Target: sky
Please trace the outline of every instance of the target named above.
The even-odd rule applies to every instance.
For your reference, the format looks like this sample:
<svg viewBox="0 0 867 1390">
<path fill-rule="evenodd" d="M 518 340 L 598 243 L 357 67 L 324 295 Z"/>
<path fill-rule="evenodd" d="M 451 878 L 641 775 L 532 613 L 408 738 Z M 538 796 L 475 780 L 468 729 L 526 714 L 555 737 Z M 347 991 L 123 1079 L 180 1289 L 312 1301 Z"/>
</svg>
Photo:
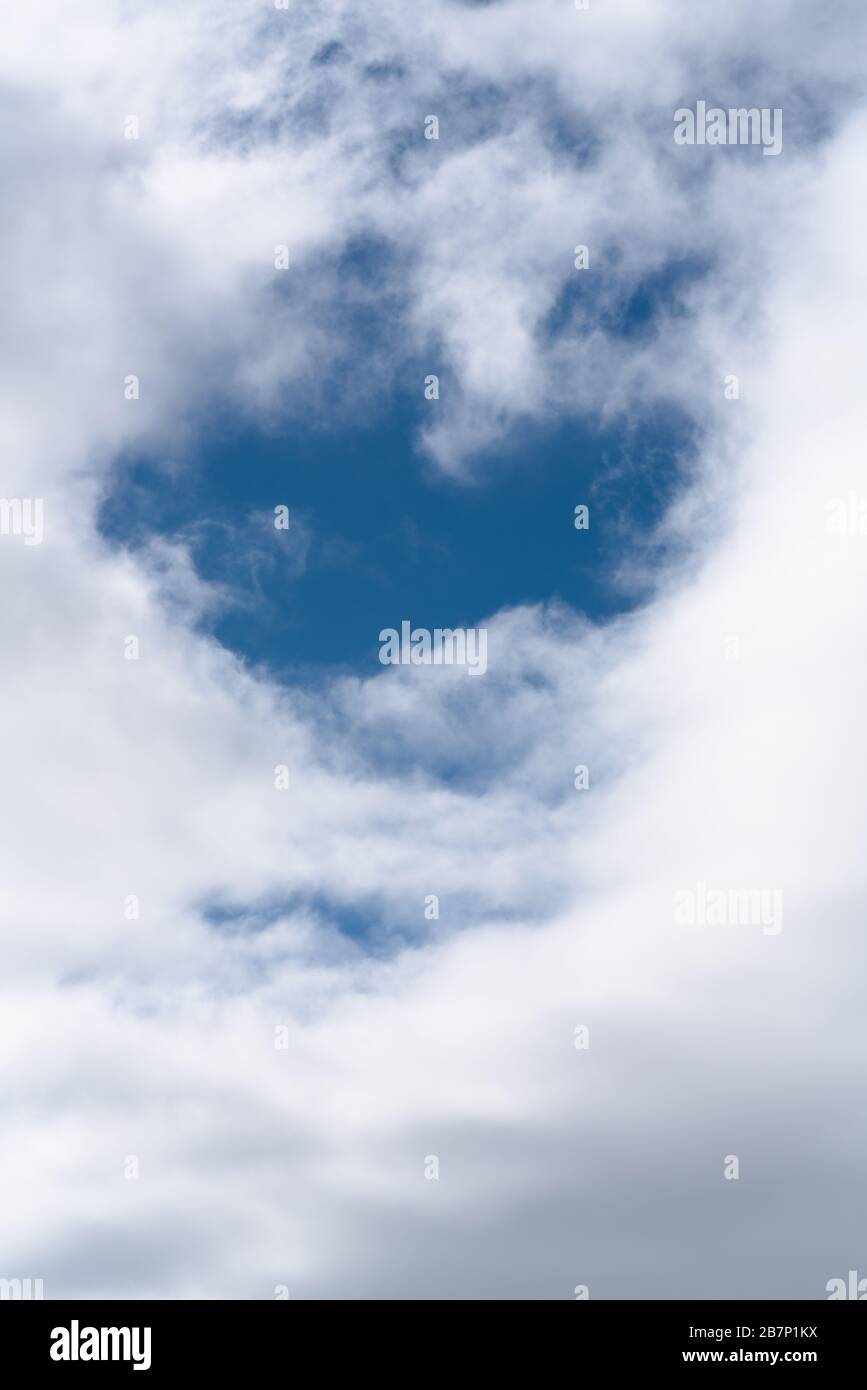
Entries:
<svg viewBox="0 0 867 1390">
<path fill-rule="evenodd" d="M 43 1278 L 46 1297 L 326 1299 L 826 1298 L 828 1281 L 864 1271 L 865 1125 L 864 621 L 867 535 L 865 348 L 865 10 L 858 0 L 697 3 L 693 0 L 431 0 L 423 6 L 257 0 L 91 0 L 7 15 L 0 52 L 0 157 L 11 215 L 0 225 L 0 505 L 2 798 L 0 1278 Z M 699 104 L 778 113 L 781 146 L 676 142 L 676 112 Z M 486 666 L 381 662 L 382 632 L 484 631 Z M 12 506 L 39 500 L 41 534 L 26 536 Z"/>
</svg>

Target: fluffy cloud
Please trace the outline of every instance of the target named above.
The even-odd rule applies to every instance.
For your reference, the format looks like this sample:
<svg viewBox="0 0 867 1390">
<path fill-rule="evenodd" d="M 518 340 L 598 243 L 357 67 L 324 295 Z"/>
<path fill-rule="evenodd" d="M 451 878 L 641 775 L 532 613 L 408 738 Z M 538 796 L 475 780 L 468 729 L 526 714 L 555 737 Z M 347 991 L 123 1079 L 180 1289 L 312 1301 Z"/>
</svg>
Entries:
<svg viewBox="0 0 867 1390">
<path fill-rule="evenodd" d="M 9 332 L 2 356 L 4 494 L 45 497 L 45 544 L 1 537 L 4 761 L 3 1071 L 12 1106 L 2 1150 L 4 1276 L 44 1276 L 49 1295 L 268 1296 L 284 1282 L 295 1296 L 566 1297 L 581 1282 L 596 1296 L 821 1296 L 827 1279 L 856 1265 L 865 1133 L 852 1114 L 865 1055 L 856 983 L 863 970 L 862 751 L 864 536 L 829 533 L 826 503 L 862 489 L 863 120 L 855 97 L 858 6 L 830 32 L 810 6 L 778 2 L 764 12 L 626 3 L 580 14 L 566 5 L 384 6 L 375 27 L 339 3 L 273 15 L 260 5 L 89 6 L 86 22 L 21 12 L 2 60 L 3 168 L 20 218 L 5 224 L 0 262 Z M 434 355 L 454 393 L 424 441 L 443 468 L 462 470 L 522 417 L 678 400 L 707 434 L 692 485 L 665 523 L 684 548 L 643 609 L 600 630 L 554 608 L 493 614 L 485 680 L 421 668 L 333 681 L 324 693 L 274 686 L 196 630 L 196 617 L 226 596 L 204 584 L 179 542 L 134 557 L 109 551 L 93 520 L 117 459 L 144 443 L 191 441 L 207 413 L 227 405 L 260 419 L 317 406 L 320 386 L 359 346 L 341 289 L 365 293 L 343 256 L 360 239 L 387 241 L 394 261 L 394 323 L 382 367 L 407 373 Z M 670 112 L 695 90 L 752 92 L 742 68 L 751 48 L 760 54 L 755 101 L 792 108 L 792 137 L 780 162 L 673 146 Z M 676 926 L 672 895 L 697 883 L 782 890 L 784 928 Z M 659 314 L 651 340 L 628 341 L 618 316 L 637 283 L 694 253 L 711 260 Z M 593 246 L 593 293 L 575 298 L 572 246 Z M 288 289 L 275 282 L 273 246 L 291 245 Z M 421 143 L 421 120 L 441 110 L 441 142 Z M 571 790 L 574 763 L 591 766 L 591 791 Z M 740 375 L 741 400 L 722 399 L 726 371 Z M 121 138 L 127 113 L 141 117 L 140 141 Z M 722 1179 L 725 1155 L 741 1158 L 740 1182 Z M 126 373 L 140 375 L 141 399 L 123 399 Z M 122 659 L 127 635 L 140 637 L 140 660 Z M 124 1156 L 138 1156 L 140 1180 L 124 1181 Z M 275 765 L 289 766 L 289 790 L 274 790 Z M 424 1180 L 425 1156 L 439 1157 L 439 1181 Z"/>
</svg>

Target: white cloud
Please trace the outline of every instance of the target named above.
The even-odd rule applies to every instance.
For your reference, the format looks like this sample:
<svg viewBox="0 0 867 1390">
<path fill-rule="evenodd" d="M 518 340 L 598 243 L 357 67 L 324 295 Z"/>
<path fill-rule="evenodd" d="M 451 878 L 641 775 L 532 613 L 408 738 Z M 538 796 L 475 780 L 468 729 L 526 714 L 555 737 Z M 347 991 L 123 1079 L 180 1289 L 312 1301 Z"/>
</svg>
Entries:
<svg viewBox="0 0 867 1390">
<path fill-rule="evenodd" d="M 585 1281 L 594 1295 L 821 1296 L 827 1279 L 853 1265 L 865 1138 L 851 1116 L 865 1057 L 857 981 L 863 968 L 863 538 L 827 534 L 825 501 L 861 486 L 865 204 L 859 191 L 865 118 L 845 115 L 857 45 L 816 25 L 812 6 L 720 7 L 621 5 L 582 16 L 561 5 L 462 7 L 441 3 L 409 21 L 396 5 L 370 35 L 349 6 L 326 5 L 292 23 L 284 48 L 260 33 L 261 6 L 155 7 L 141 20 L 119 5 L 93 6 L 84 29 L 23 11 L 3 56 L 5 169 L 20 219 L 5 226 L 0 267 L 11 332 L 2 359 L 4 492 L 46 497 L 46 543 L 29 549 L 1 537 L 4 755 L 2 1069 L 15 1105 L 1 1152 L 3 1276 L 44 1276 L 48 1294 L 266 1296 L 281 1282 L 297 1296 L 563 1296 Z M 426 668 L 338 682 L 322 696 L 272 687 L 190 626 L 210 594 L 179 548 L 137 559 L 108 552 L 91 519 L 112 458 L 144 440 L 186 441 L 220 396 L 253 413 L 300 405 L 324 365 L 353 351 L 331 306 L 339 252 L 356 232 L 390 236 L 409 273 L 394 345 L 416 353 L 437 342 L 462 400 L 427 437 L 432 454 L 453 470 L 521 415 L 678 399 L 708 428 L 693 493 L 668 523 L 696 549 L 645 609 L 600 631 L 560 613 L 525 608 L 490 617 L 490 666 L 484 682 Z M 717 163 L 700 191 L 668 145 L 668 96 L 731 76 L 752 44 L 790 92 L 794 67 L 832 97 L 837 131 L 826 143 L 787 145 L 783 161 Z M 716 271 L 650 347 L 600 335 L 552 345 L 539 332 L 581 240 L 619 251 L 617 280 L 593 266 L 613 304 L 641 274 L 695 248 L 716 253 Z M 510 93 L 503 135 L 466 150 L 414 150 L 407 180 L 386 183 L 385 119 L 421 128 L 412 90 L 422 72 L 434 92 L 491 80 Z M 783 888 L 784 931 L 675 928 L 672 893 L 697 881 Z M 583 114 L 603 144 L 598 162 L 570 168 L 542 144 L 542 81 Z M 289 234 L 299 258 L 296 301 L 272 293 L 269 253 Z M 328 917 L 361 902 L 373 917 L 372 950 L 339 934 Z M 303 64 L 331 38 L 350 31 L 351 77 Z M 405 65 L 386 103 L 358 74 L 372 60 Z M 125 149 L 116 124 L 133 105 L 155 137 Z M 247 911 L 244 929 L 210 925 L 203 908 L 220 901 Z M 442 783 L 434 749 L 449 739 L 467 778 Z M 226 113 L 253 116 L 246 138 L 225 149 Z M 721 400 L 722 367 L 741 375 L 741 401 Z M 570 790 L 574 763 L 591 765 L 591 792 Z M 141 373 L 141 401 L 122 399 L 126 371 Z M 721 1178 L 727 1153 L 741 1156 L 739 1184 Z M 291 767 L 290 790 L 273 789 L 275 764 Z M 422 916 L 427 893 L 442 898 L 438 923 Z M 122 659 L 126 635 L 140 636 L 140 661 Z M 590 1051 L 571 1045 L 579 1023 L 591 1027 Z M 142 1163 L 137 1183 L 122 1178 L 126 1154 Z M 441 1158 L 439 1182 L 422 1177 L 429 1153 Z M 123 918 L 126 895 L 140 897 L 141 919 Z M 276 1025 L 289 1026 L 289 1050 L 274 1050 Z"/>
</svg>

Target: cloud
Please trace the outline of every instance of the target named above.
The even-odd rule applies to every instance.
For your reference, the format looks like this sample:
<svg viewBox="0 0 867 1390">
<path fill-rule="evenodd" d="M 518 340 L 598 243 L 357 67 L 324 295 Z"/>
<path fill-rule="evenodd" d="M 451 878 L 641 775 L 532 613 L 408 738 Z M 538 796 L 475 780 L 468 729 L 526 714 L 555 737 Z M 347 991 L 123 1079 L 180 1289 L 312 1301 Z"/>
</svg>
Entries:
<svg viewBox="0 0 867 1390">
<path fill-rule="evenodd" d="M 579 1282 L 595 1296 L 821 1297 L 827 1279 L 856 1265 L 865 1135 L 851 1108 L 865 1061 L 858 980 L 863 969 L 862 762 L 864 537 L 828 533 L 826 503 L 862 486 L 863 114 L 854 104 L 859 9 L 832 33 L 805 4 L 719 10 L 626 3 L 581 16 L 564 6 L 386 7 L 376 28 L 336 3 L 265 23 L 260 5 L 152 7 L 144 18 L 106 2 L 79 27 L 22 11 L 3 57 L 3 163 L 20 219 L 5 224 L 0 262 L 10 332 L 2 363 L 5 494 L 45 497 L 46 542 L 35 548 L 1 537 L 4 755 L 2 1069 L 14 1104 L 2 1153 L 4 1275 L 44 1277 L 48 1295 L 270 1296 L 284 1282 L 296 1297 L 568 1297 Z M 332 681 L 324 691 L 273 685 L 195 629 L 203 608 L 226 597 L 203 581 L 183 543 L 142 554 L 111 552 L 93 521 L 117 458 L 167 439 L 180 460 L 216 401 L 258 419 L 319 407 L 333 373 L 351 368 L 359 341 L 339 299 L 339 256 L 356 235 L 388 237 L 405 275 L 388 292 L 401 307 L 382 357 L 391 372 L 437 348 L 457 394 L 423 436 L 441 466 L 460 472 L 523 417 L 680 401 L 706 432 L 690 489 L 664 523 L 687 547 L 642 608 L 599 629 L 553 607 L 490 614 L 489 670 L 482 682 L 424 668 Z M 668 110 L 697 80 L 743 91 L 747 51 L 758 52 L 757 99 L 815 89 L 831 113 L 786 146 L 782 160 L 679 161 Z M 785 929 L 677 927 L 672 895 L 699 882 L 783 890 Z M 626 341 L 617 315 L 635 285 L 696 250 L 714 258 L 643 340 Z M 400 145 L 424 120 L 418 93 L 464 98 L 485 88 L 498 124 L 455 148 Z M 591 243 L 598 299 L 568 305 L 566 342 L 543 329 L 573 275 L 572 246 Z M 551 133 L 546 93 L 600 145 L 571 164 Z M 294 257 L 287 289 L 274 285 L 273 246 L 287 239 Z M 142 117 L 140 142 L 121 139 L 130 109 Z M 723 399 L 723 370 L 740 376 L 740 400 Z M 590 791 L 572 789 L 574 764 L 591 767 Z M 140 375 L 140 400 L 123 398 L 126 373 Z M 722 1178 L 726 1154 L 742 1162 L 737 1184 Z M 215 920 L 214 902 L 236 914 L 233 930 Z M 439 1181 L 424 1180 L 426 1156 L 439 1157 Z"/>
</svg>

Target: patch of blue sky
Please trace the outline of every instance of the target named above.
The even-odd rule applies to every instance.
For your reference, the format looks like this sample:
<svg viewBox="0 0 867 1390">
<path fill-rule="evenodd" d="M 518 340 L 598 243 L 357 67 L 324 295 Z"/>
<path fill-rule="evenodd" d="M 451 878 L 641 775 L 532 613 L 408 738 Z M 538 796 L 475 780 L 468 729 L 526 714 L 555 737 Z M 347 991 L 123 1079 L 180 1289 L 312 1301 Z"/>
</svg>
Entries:
<svg viewBox="0 0 867 1390">
<path fill-rule="evenodd" d="M 119 460 L 99 520 L 109 541 L 136 549 L 155 537 L 183 539 L 202 578 L 231 588 L 237 601 L 211 616 L 213 634 L 228 648 L 284 680 L 308 679 L 322 668 L 372 674 L 379 668 L 379 631 L 408 619 L 419 627 L 467 627 L 512 605 L 557 601 L 600 622 L 632 606 L 642 595 L 623 591 L 616 578 L 624 556 L 642 550 L 678 489 L 697 444 L 696 425 L 683 413 L 660 405 L 600 429 L 588 418 L 563 417 L 514 425 L 507 443 L 477 455 L 466 479 L 446 478 L 416 449 L 419 432 L 436 411 L 443 420 L 460 385 L 441 369 L 441 399 L 425 402 L 422 387 L 432 363 L 396 358 L 394 336 L 401 305 L 395 252 L 383 239 L 351 238 L 336 268 L 342 300 L 330 309 L 340 320 L 341 337 L 362 351 L 361 361 L 346 366 L 355 380 L 362 374 L 364 405 L 357 412 L 343 400 L 346 376 L 338 369 L 323 383 L 307 419 L 295 417 L 270 434 L 234 417 L 213 418 L 199 436 L 194 457 L 133 457 Z M 571 276 L 543 331 L 548 339 L 574 331 L 574 319 L 604 321 L 608 332 L 626 337 L 651 334 L 660 314 L 675 314 L 690 283 L 707 269 L 697 256 L 673 264 L 622 291 L 616 303 L 599 304 L 592 273 Z M 591 507 L 590 530 L 575 531 L 574 508 L 582 503 Z M 274 507 L 289 508 L 289 531 L 274 530 Z"/>
<path fill-rule="evenodd" d="M 423 909 L 431 891 L 429 884 L 419 884 L 418 891 L 406 899 L 371 893 L 367 898 L 349 901 L 332 894 L 298 892 L 245 903 L 213 898 L 197 905 L 200 918 L 219 935 L 245 937 L 268 931 L 283 920 L 297 919 L 315 921 L 319 927 L 328 926 L 344 939 L 363 947 L 366 954 L 392 954 L 402 940 L 410 944 L 427 930 L 436 930 L 438 937 L 461 929 L 469 923 L 523 924 L 530 920 L 545 921 L 554 911 L 566 905 L 565 891 L 555 891 L 522 895 L 519 901 L 493 901 L 489 895 L 456 892 L 437 898 L 437 918 L 426 918 Z"/>
<path fill-rule="evenodd" d="M 608 337 L 628 342 L 653 339 L 663 319 L 679 318 L 689 313 L 689 291 L 713 270 L 713 257 L 696 253 L 672 259 L 638 279 L 628 279 L 621 274 L 622 252 L 617 246 L 594 248 L 590 271 L 569 277 L 564 283 L 555 303 L 541 326 L 540 335 L 546 339 L 556 339 L 571 331 L 592 327 L 603 331 Z"/>
<path fill-rule="evenodd" d="M 120 461 L 99 518 L 103 534 L 115 544 L 138 548 L 155 537 L 183 539 L 203 580 L 231 587 L 239 601 L 209 616 L 213 633 L 223 645 L 285 681 L 309 679 L 316 667 L 374 675 L 379 665 L 379 632 L 409 619 L 416 627 L 470 627 L 507 606 L 557 601 L 600 622 L 632 607 L 639 596 L 623 590 L 615 580 L 625 552 L 642 547 L 677 490 L 695 438 L 690 420 L 663 408 L 601 432 L 576 418 L 515 428 L 508 445 L 478 457 L 470 482 L 442 477 L 414 448 L 424 409 L 448 409 L 444 400 L 411 406 L 396 400 L 378 421 L 329 429 L 295 423 L 283 433 L 267 435 L 236 421 L 222 421 L 217 432 L 201 439 L 197 459 L 184 461 L 139 457 Z M 574 508 L 590 506 L 590 530 L 575 530 Z M 274 529 L 274 507 L 289 507 L 289 532 Z M 411 383 L 421 397 L 421 377 Z"/>
<path fill-rule="evenodd" d="M 408 907 L 402 910 L 380 894 L 351 902 L 317 893 L 296 892 L 277 898 L 241 903 L 214 900 L 198 905 L 199 914 L 209 927 L 221 936 L 245 938 L 270 931 L 282 921 L 301 921 L 316 924 L 320 941 L 322 928 L 329 928 L 343 941 L 363 949 L 365 955 L 392 955 L 403 940 L 407 944 L 419 938 L 424 922 L 420 907 L 424 897 L 417 895 L 413 901 L 412 921 Z"/>
</svg>

